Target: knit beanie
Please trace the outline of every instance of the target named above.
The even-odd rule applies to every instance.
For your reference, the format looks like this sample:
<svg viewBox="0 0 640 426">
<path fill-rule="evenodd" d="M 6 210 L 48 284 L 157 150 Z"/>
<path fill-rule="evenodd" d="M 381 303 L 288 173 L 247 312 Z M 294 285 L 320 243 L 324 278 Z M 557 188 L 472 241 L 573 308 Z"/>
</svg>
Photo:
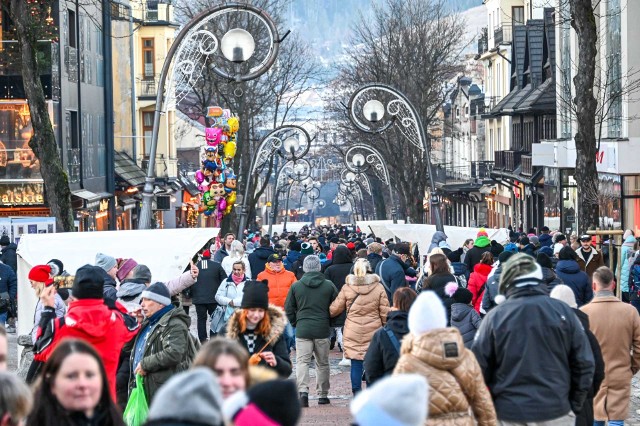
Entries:
<svg viewBox="0 0 640 426">
<path fill-rule="evenodd" d="M 302 255 L 309 254 L 313 254 L 314 252 L 313 248 L 311 244 L 307 242 L 303 242 L 301 245 L 301 253 Z"/>
<path fill-rule="evenodd" d="M 223 410 L 225 418 L 236 426 L 253 426 L 257 425 L 272 426 L 292 426 L 296 425 L 301 415 L 301 408 L 296 385 L 293 380 L 278 379 L 280 380 L 272 380 L 257 384 L 243 392 L 237 392 L 224 401 Z"/>
<path fill-rule="evenodd" d="M 60 275 L 64 270 L 64 268 L 63 264 L 60 260 L 56 259 L 51 259 L 47 264 L 51 269 L 51 275 L 56 276 Z"/>
<path fill-rule="evenodd" d="M 104 279 L 99 267 L 87 264 L 78 269 L 76 272 L 72 289 L 72 294 L 75 299 L 102 299 L 103 295 Z"/>
<path fill-rule="evenodd" d="M 2 235 L 2 237 L 0 237 L 0 246 L 8 246 L 11 242 L 8 236 L 6 235 Z"/>
<path fill-rule="evenodd" d="M 120 266 L 116 275 L 119 281 L 124 281 L 129 273 L 138 265 L 136 261 L 135 260 L 130 258 L 131 259 L 126 259 Z"/>
<path fill-rule="evenodd" d="M 267 309 L 269 304 L 268 293 L 269 290 L 267 281 L 247 280 L 243 290 L 243 296 L 241 304 L 242 309 L 258 308 Z"/>
<path fill-rule="evenodd" d="M 563 284 L 559 284 L 554 287 L 550 293 L 550 297 L 555 299 L 560 300 L 565 303 L 570 307 L 574 309 L 578 307 L 576 301 L 575 294 L 572 289 L 568 286 Z"/>
<path fill-rule="evenodd" d="M 115 258 L 102 253 L 97 253 L 95 257 L 95 266 L 102 268 L 103 270 L 107 272 L 117 265 L 117 263 Z"/>
<path fill-rule="evenodd" d="M 477 233 L 477 237 L 488 237 L 488 233 L 486 232 L 485 228 L 480 228 L 479 232 Z"/>
<path fill-rule="evenodd" d="M 136 279 L 141 280 L 145 283 L 150 283 L 152 279 L 152 275 L 151 272 L 147 266 L 142 264 L 138 264 L 133 270 L 133 278 Z"/>
<path fill-rule="evenodd" d="M 541 268 L 533 257 L 524 253 L 519 253 L 512 256 L 504 265 L 500 276 L 499 293 L 504 295 L 510 287 L 514 286 L 518 287 L 538 285 L 543 281 L 543 273 Z"/>
<path fill-rule="evenodd" d="M 304 259 L 303 264 L 303 272 L 307 273 L 308 272 L 317 272 L 321 271 L 321 265 L 319 257 L 315 255 L 309 255 Z"/>
<path fill-rule="evenodd" d="M 410 308 L 408 318 L 408 324 L 410 332 L 416 335 L 420 335 L 434 329 L 445 328 L 447 324 L 446 312 L 443 304 L 439 297 L 432 291 L 422 291 Z"/>
<path fill-rule="evenodd" d="M 47 286 L 53 283 L 53 280 L 50 278 L 51 268 L 49 265 L 37 265 L 30 269 L 28 276 L 28 279 L 33 281 L 43 283 Z"/>
<path fill-rule="evenodd" d="M 538 250 L 538 254 L 543 253 L 547 255 L 548 257 L 552 257 L 553 255 L 553 250 L 552 248 L 547 246 L 544 246 L 539 249 Z"/>
<path fill-rule="evenodd" d="M 296 251 L 300 252 L 301 250 L 301 246 L 300 242 L 296 241 L 295 241 L 291 243 L 289 247 L 291 251 Z"/>
<path fill-rule="evenodd" d="M 183 424 L 209 426 L 218 426 L 223 424 L 222 407 L 224 401 L 215 374 L 208 367 L 194 367 L 189 370 L 177 374 L 170 378 L 157 392 L 149 409 L 147 421 L 154 425 L 172 425 Z"/>
<path fill-rule="evenodd" d="M 156 302 L 162 305 L 167 306 L 171 305 L 171 296 L 169 291 L 165 284 L 160 282 L 156 282 L 148 287 L 141 293 L 141 298 L 145 298 Z"/>
<path fill-rule="evenodd" d="M 400 374 L 386 377 L 378 381 L 374 385 L 359 393 L 350 404 L 350 410 L 358 426 L 376 426 L 380 425 L 391 426 L 419 426 L 423 425 L 428 415 L 428 405 L 424 402 L 429 400 L 429 389 L 427 380 L 424 376 L 417 374 Z"/>
<path fill-rule="evenodd" d="M 504 246 L 504 251 L 507 252 L 516 253 L 518 252 L 518 248 L 516 244 L 514 243 L 509 243 Z"/>
<path fill-rule="evenodd" d="M 538 252 L 536 259 L 536 262 L 542 267 L 550 269 L 553 269 L 553 265 L 550 257 L 546 254 L 542 252 Z"/>
<path fill-rule="evenodd" d="M 462 287 L 457 287 L 452 297 L 454 299 L 455 303 L 459 303 L 463 304 L 468 305 L 470 304 L 473 298 L 473 295 L 471 291 L 466 288 Z"/>
<path fill-rule="evenodd" d="M 535 245 L 533 246 L 538 246 L 539 244 L 539 239 L 536 235 L 528 237 L 531 244 Z"/>
<path fill-rule="evenodd" d="M 529 244 L 530 242 L 529 237 L 524 236 L 520 238 L 520 244 L 525 246 Z"/>
</svg>

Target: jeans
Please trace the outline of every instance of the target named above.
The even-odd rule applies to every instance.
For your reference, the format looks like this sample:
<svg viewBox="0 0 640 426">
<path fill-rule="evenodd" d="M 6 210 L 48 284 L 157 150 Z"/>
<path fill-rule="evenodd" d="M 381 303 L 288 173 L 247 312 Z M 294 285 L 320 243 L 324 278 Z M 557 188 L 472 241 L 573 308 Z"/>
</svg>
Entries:
<svg viewBox="0 0 640 426">
<path fill-rule="evenodd" d="M 287 346 L 287 349 L 290 350 L 296 347 L 295 333 L 295 329 L 288 321 L 285 326 L 284 334 L 285 342 Z"/>
<path fill-rule="evenodd" d="M 0 326 L 2 326 L 4 327 L 6 323 L 8 314 L 7 312 L 3 313 L 0 313 Z"/>
<path fill-rule="evenodd" d="M 362 377 L 364 368 L 363 364 L 363 360 L 357 360 L 351 359 L 351 368 L 350 372 L 352 391 L 354 394 L 360 391 L 362 386 Z"/>
<path fill-rule="evenodd" d="M 217 306 L 217 303 L 210 303 L 206 304 L 195 304 L 196 313 L 197 317 L 197 325 L 198 337 L 201 343 L 204 343 L 207 339 L 207 321 Z"/>
<path fill-rule="evenodd" d="M 309 383 L 310 379 L 309 372 L 309 366 L 312 354 L 315 354 L 316 366 L 316 390 L 319 397 L 327 397 L 330 388 L 329 347 L 330 343 L 329 338 L 321 339 L 310 339 L 296 338 L 296 356 L 297 360 L 296 371 L 296 379 L 299 393 L 309 393 Z"/>
<path fill-rule="evenodd" d="M 609 420 L 608 422 L 608 426 L 623 426 L 624 424 L 624 420 Z M 594 421 L 594 426 L 604 426 L 606 422 L 604 421 Z"/>
</svg>

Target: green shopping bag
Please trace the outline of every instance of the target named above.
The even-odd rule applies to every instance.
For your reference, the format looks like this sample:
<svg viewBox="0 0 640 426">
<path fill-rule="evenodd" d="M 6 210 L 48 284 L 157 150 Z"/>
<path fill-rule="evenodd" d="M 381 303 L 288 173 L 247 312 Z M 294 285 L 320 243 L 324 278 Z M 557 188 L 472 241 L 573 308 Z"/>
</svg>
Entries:
<svg viewBox="0 0 640 426">
<path fill-rule="evenodd" d="M 144 390 L 143 384 L 144 380 L 142 375 L 136 374 L 136 387 L 132 391 L 123 415 L 126 426 L 141 426 L 145 423 L 149 410 Z"/>
</svg>

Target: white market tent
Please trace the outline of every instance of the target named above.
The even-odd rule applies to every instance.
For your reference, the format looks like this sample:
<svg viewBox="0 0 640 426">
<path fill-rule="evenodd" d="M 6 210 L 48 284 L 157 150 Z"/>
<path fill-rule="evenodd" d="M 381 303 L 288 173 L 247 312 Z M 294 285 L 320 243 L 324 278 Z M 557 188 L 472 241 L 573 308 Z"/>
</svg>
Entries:
<svg viewBox="0 0 640 426">
<path fill-rule="evenodd" d="M 287 232 L 298 232 L 305 226 L 311 226 L 311 222 L 287 222 Z M 277 232 L 279 236 L 282 233 L 284 228 L 284 224 L 272 224 L 272 234 Z M 262 225 L 262 233 L 265 234 L 269 231 L 269 225 Z"/>
<path fill-rule="evenodd" d="M 33 317 L 37 299 L 28 279 L 28 273 L 33 266 L 45 263 L 54 258 L 62 261 L 66 271 L 73 275 L 78 268 L 86 264 L 94 264 L 96 254 L 100 252 L 118 258 L 133 258 L 140 264 L 148 266 L 152 273 L 153 281 L 165 281 L 181 274 L 188 265 L 194 254 L 219 233 L 219 228 L 184 228 L 177 229 L 58 233 L 52 234 L 24 234 L 20 241 L 17 249 L 18 261 L 18 334 L 29 334 L 33 325 Z"/>
<path fill-rule="evenodd" d="M 373 232 L 375 236 L 380 238 L 384 241 L 395 238 L 395 234 L 387 229 L 386 225 L 392 225 L 394 220 L 372 220 L 370 221 L 357 221 L 356 223 L 362 232 L 366 234 Z M 398 220 L 397 223 L 400 224 L 404 224 L 404 220 Z"/>
<path fill-rule="evenodd" d="M 436 231 L 435 225 L 417 224 L 386 224 L 385 227 L 396 237 L 403 241 L 407 241 L 413 243 L 417 243 L 421 255 L 426 255 L 432 239 L 433 235 Z M 444 226 L 444 231 L 447 236 L 447 244 L 454 250 L 462 246 L 465 240 L 471 238 L 475 240 L 477 234 L 481 228 L 462 227 L 450 226 Z M 494 229 L 486 228 L 489 239 L 502 243 L 509 239 L 509 233 L 506 228 Z"/>
</svg>

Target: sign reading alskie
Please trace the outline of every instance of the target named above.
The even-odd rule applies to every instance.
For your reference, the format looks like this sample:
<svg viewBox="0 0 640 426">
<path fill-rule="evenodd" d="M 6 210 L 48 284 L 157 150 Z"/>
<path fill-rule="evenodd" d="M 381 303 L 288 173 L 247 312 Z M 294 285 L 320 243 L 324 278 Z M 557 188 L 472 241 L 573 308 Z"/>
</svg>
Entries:
<svg viewBox="0 0 640 426">
<path fill-rule="evenodd" d="M 43 183 L 0 183 L 0 207 L 34 205 L 44 205 L 44 188 Z"/>
</svg>

